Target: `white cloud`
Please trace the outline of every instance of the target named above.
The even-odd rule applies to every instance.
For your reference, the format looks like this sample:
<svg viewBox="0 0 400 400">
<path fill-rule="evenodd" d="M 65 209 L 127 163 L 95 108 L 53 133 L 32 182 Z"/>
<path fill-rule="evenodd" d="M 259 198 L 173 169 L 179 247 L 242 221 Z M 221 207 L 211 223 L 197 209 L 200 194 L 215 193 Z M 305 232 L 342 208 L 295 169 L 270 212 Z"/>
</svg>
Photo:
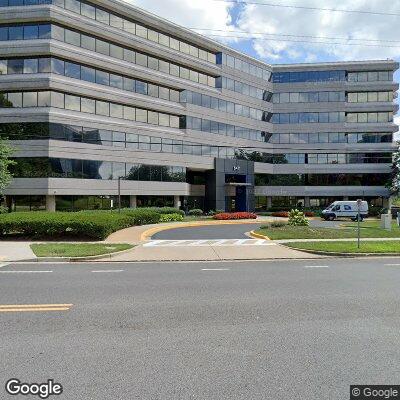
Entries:
<svg viewBox="0 0 400 400">
<path fill-rule="evenodd" d="M 400 56 L 400 47 L 384 47 L 388 46 L 395 46 L 397 43 L 384 43 L 374 42 L 374 40 L 396 40 L 396 33 L 399 19 L 394 16 L 383 16 L 366 14 L 310 10 L 275 7 L 268 7 L 252 4 L 244 7 L 238 21 L 238 29 L 248 32 L 293 35 L 304 37 L 288 37 L 284 38 L 296 41 L 323 41 L 325 44 L 284 41 L 278 36 L 263 37 L 254 40 L 254 48 L 259 56 L 267 60 L 276 60 L 281 58 L 294 61 L 312 59 L 314 54 L 322 55 L 322 58 L 349 60 L 395 58 Z M 400 13 L 400 2 L 391 0 L 336 0 L 322 3 L 318 0 L 309 0 L 304 6 L 353 10 L 374 11 L 392 13 Z M 356 43 L 348 40 L 350 38 L 367 39 L 364 43 L 371 46 L 348 46 L 344 43 Z M 308 38 L 303 36 L 311 36 L 335 38 L 346 38 L 347 40 L 323 39 Z"/>
<path fill-rule="evenodd" d="M 231 3 L 217 2 L 210 0 L 127 0 L 124 1 L 144 9 L 161 17 L 187 28 L 196 28 L 227 29 L 231 22 L 229 11 Z"/>
</svg>

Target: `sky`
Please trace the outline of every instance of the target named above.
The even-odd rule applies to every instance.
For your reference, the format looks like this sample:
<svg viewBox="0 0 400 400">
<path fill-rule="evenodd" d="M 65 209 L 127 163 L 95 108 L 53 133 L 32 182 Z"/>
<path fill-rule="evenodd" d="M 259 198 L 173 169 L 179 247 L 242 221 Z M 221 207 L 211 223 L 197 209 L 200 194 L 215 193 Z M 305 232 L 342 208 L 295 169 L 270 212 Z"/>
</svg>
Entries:
<svg viewBox="0 0 400 400">
<path fill-rule="evenodd" d="M 126 1 L 187 28 L 193 29 L 238 50 L 268 63 L 292 63 L 378 59 L 392 59 L 400 61 L 400 41 L 397 37 L 400 25 L 400 0 L 244 0 L 237 4 L 223 0 L 126 0 Z M 400 71 L 395 74 L 395 81 L 400 81 Z M 400 116 L 396 115 L 395 120 L 400 125 Z M 268 6 L 250 3 L 268 3 Z M 308 9 L 314 7 L 326 10 Z M 271 4 L 280 5 L 285 7 L 271 6 Z M 327 9 L 342 10 L 334 11 Z"/>
</svg>

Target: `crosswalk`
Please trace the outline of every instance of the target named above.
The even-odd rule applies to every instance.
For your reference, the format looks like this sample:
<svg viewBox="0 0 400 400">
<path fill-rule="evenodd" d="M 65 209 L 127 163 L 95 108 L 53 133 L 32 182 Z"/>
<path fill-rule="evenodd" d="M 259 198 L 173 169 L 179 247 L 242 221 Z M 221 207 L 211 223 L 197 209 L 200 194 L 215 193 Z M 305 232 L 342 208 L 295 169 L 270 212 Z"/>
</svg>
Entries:
<svg viewBox="0 0 400 400">
<path fill-rule="evenodd" d="M 269 246 L 276 244 L 263 239 L 212 239 L 214 240 L 206 239 L 208 240 L 202 239 L 204 240 L 153 240 L 144 244 L 143 247 L 177 247 L 181 246 L 188 247 L 215 246 Z"/>
</svg>

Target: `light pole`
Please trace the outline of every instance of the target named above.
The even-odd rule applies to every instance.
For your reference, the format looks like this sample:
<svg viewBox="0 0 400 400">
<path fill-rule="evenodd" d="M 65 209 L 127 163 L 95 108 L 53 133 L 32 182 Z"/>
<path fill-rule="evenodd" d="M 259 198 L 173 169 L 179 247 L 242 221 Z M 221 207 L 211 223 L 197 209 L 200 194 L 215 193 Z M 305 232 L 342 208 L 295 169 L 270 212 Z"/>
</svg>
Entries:
<svg viewBox="0 0 400 400">
<path fill-rule="evenodd" d="M 121 210 L 121 179 L 123 179 L 126 177 L 124 176 L 119 176 L 118 179 L 118 211 L 120 214 Z"/>
</svg>

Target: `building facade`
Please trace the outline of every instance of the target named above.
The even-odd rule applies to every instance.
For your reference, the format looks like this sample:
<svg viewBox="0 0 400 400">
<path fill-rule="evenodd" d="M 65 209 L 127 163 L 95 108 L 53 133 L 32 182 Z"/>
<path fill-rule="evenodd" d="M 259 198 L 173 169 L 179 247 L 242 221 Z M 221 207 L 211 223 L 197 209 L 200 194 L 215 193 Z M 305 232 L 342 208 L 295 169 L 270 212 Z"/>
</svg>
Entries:
<svg viewBox="0 0 400 400">
<path fill-rule="evenodd" d="M 399 66 L 393 60 L 283 65 L 269 65 L 123 2 L 112 0 L 81 1 L 75 0 L 0 0 L 0 136 L 9 139 L 15 150 L 14 179 L 5 192 L 7 204 L 15 210 L 29 209 L 68 210 L 116 207 L 118 192 L 123 206 L 173 205 L 185 208 L 248 210 L 297 205 L 322 206 L 336 199 L 363 198 L 378 206 L 384 204 L 394 148 L 393 133 L 398 131 L 392 117 L 397 111 L 394 99 L 398 84 L 393 81 L 393 73 Z"/>
</svg>

